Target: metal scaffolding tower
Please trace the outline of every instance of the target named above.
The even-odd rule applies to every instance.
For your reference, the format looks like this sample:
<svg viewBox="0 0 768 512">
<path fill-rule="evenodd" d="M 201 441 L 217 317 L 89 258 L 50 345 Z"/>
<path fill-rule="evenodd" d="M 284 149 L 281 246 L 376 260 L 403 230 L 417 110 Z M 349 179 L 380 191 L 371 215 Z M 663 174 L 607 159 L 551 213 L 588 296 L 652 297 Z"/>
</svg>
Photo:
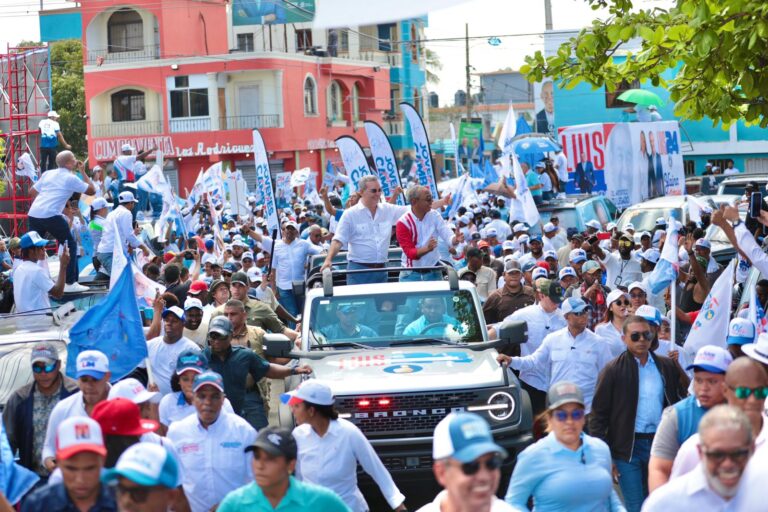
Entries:
<svg viewBox="0 0 768 512">
<path fill-rule="evenodd" d="M 39 160 L 39 149 L 40 135 L 38 126 L 40 121 L 46 118 L 51 105 L 50 55 L 48 47 L 13 47 L 9 45 L 5 54 L 0 54 L 0 141 L 4 146 L 4 154 L 0 171 L 0 179 L 5 185 L 4 193 L 0 194 L 0 231 L 10 236 L 18 236 L 27 231 L 27 213 L 31 204 L 29 189 L 33 182 L 28 176 L 18 174 L 20 168 L 19 160 L 27 152 L 36 167 Z"/>
</svg>

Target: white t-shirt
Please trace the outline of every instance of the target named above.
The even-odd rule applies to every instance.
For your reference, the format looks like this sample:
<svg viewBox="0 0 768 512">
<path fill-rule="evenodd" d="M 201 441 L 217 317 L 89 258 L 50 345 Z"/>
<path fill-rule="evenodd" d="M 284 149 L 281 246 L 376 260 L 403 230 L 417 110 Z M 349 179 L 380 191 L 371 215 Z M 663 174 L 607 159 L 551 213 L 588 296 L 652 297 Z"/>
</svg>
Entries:
<svg viewBox="0 0 768 512">
<path fill-rule="evenodd" d="M 172 392 L 170 383 L 172 375 L 175 373 L 178 358 L 181 353 L 187 350 L 200 351 L 200 347 L 195 343 L 187 338 L 182 336 L 179 340 L 171 344 L 163 342 L 163 337 L 160 336 L 152 339 L 147 342 L 148 352 L 148 358 L 150 362 L 152 372 L 160 393 L 166 395 Z"/>
<path fill-rule="evenodd" d="M 46 309 L 51 307 L 48 296 L 48 292 L 53 288 L 55 283 L 51 280 L 50 276 L 37 264 L 31 261 L 23 261 L 14 271 L 13 276 L 14 286 L 13 286 L 16 309 L 17 313 Z M 41 311 L 40 314 L 44 314 L 49 311 Z"/>
<path fill-rule="evenodd" d="M 61 215 L 68 199 L 75 193 L 84 193 L 88 188 L 88 184 L 81 180 L 66 168 L 59 168 L 42 174 L 40 179 L 32 186 L 38 193 L 31 206 L 28 213 L 29 217 L 43 219 Z"/>
</svg>

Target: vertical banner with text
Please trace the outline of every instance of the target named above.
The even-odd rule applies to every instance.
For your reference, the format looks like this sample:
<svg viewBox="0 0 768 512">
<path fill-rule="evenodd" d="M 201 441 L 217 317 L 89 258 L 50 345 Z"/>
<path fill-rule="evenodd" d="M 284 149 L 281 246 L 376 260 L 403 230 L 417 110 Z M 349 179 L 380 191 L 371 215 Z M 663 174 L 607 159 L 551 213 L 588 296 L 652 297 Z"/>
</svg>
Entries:
<svg viewBox="0 0 768 512">
<path fill-rule="evenodd" d="M 254 159 L 256 171 L 256 187 L 263 202 L 265 210 L 264 215 L 266 219 L 268 228 L 270 232 L 276 231 L 279 232 L 279 222 L 268 160 L 266 151 L 263 139 L 258 130 L 254 128 L 253 133 L 253 145 Z"/>
<path fill-rule="evenodd" d="M 342 136 L 335 141 L 345 167 L 347 174 L 350 178 L 353 190 L 357 190 L 360 179 L 364 176 L 374 174 L 370 168 L 363 150 L 359 143 L 353 137 L 347 136 Z"/>
<path fill-rule="evenodd" d="M 365 121 L 364 126 L 369 142 L 371 151 L 377 172 L 381 181 L 384 195 L 389 198 L 397 187 L 401 185 L 400 175 L 398 171 L 393 149 L 387 136 L 383 129 L 377 123 L 370 121 Z M 402 193 L 397 198 L 397 204 L 402 205 L 406 204 Z"/>
<path fill-rule="evenodd" d="M 437 188 L 433 162 L 432 161 L 430 145 L 425 126 L 421 117 L 414 107 L 408 103 L 404 102 L 399 105 L 409 122 L 412 135 L 414 140 L 415 150 L 414 160 L 417 168 L 417 176 L 420 185 L 429 187 L 434 199 L 440 198 Z"/>
</svg>

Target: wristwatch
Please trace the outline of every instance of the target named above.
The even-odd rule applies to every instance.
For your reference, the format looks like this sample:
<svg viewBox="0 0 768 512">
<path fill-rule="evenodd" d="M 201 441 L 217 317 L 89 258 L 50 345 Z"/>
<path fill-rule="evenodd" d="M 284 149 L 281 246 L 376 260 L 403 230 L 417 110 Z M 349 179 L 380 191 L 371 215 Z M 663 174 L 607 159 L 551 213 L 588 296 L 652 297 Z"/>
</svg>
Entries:
<svg viewBox="0 0 768 512">
<path fill-rule="evenodd" d="M 298 367 L 295 366 L 291 367 L 291 375 L 297 375 L 297 368 Z"/>
</svg>

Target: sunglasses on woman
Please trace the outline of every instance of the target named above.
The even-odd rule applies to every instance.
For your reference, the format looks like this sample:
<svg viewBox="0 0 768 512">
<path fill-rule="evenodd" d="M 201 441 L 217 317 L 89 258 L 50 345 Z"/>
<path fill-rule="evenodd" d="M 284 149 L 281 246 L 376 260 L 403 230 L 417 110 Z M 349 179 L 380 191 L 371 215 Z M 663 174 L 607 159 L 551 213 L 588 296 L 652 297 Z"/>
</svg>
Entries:
<svg viewBox="0 0 768 512">
<path fill-rule="evenodd" d="M 557 410 L 553 412 L 553 417 L 559 422 L 563 422 L 567 421 L 569 417 L 574 421 L 579 421 L 584 418 L 585 414 L 584 409 L 575 409 L 570 412 L 563 410 Z"/>
<path fill-rule="evenodd" d="M 630 303 L 628 300 L 624 299 L 625 300 L 618 300 L 613 303 L 621 307 L 627 307 L 631 304 Z"/>
<path fill-rule="evenodd" d="M 751 388 L 743 386 L 738 387 L 730 387 L 738 399 L 748 399 L 752 394 L 758 400 L 765 400 L 768 396 L 768 386 L 764 386 L 755 388 Z"/>
<path fill-rule="evenodd" d="M 481 465 L 490 471 L 494 471 L 500 468 L 504 459 L 501 454 L 495 453 L 492 457 L 484 461 L 478 459 L 471 462 L 461 464 L 461 469 L 465 476 L 470 476 L 475 475 L 480 469 Z"/>
<path fill-rule="evenodd" d="M 641 338 L 649 342 L 652 338 L 652 333 L 649 331 L 644 331 L 642 332 L 634 332 L 630 334 L 630 339 L 634 342 L 640 341 Z"/>
</svg>

